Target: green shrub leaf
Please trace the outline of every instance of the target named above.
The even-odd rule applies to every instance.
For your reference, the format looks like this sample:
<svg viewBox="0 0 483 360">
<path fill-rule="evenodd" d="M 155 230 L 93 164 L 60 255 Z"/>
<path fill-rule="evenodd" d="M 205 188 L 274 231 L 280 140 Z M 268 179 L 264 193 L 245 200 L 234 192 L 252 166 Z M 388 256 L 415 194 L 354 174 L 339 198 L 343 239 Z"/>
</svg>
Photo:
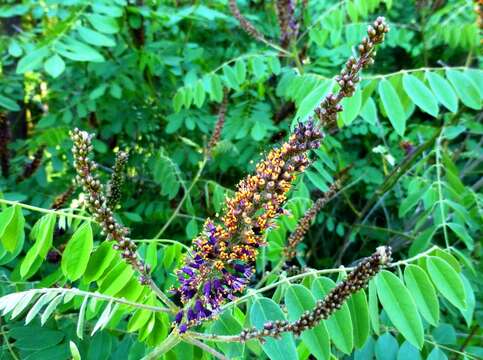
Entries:
<svg viewBox="0 0 483 360">
<path fill-rule="evenodd" d="M 439 321 L 439 304 L 435 290 L 429 278 L 423 269 L 416 265 L 409 264 L 404 271 L 404 278 L 406 285 L 414 300 L 422 316 L 432 325 L 436 326 Z"/>
<path fill-rule="evenodd" d="M 431 279 L 440 293 L 451 303 L 459 309 L 466 309 L 466 295 L 463 283 L 458 273 L 446 261 L 439 257 L 431 256 L 427 258 L 427 268 Z"/>
<path fill-rule="evenodd" d="M 70 240 L 68 242 L 62 257 L 61 267 L 64 274 L 69 280 L 74 281 L 80 278 L 84 273 L 87 267 L 93 246 L 93 234 L 90 222 L 86 222 L 77 229 Z"/>
<path fill-rule="evenodd" d="M 474 85 L 472 81 L 463 73 L 459 71 L 451 69 L 446 69 L 446 75 L 449 80 L 453 86 L 458 96 L 462 100 L 463 104 L 470 108 L 477 110 L 481 109 L 481 101 L 478 89 Z"/>
<path fill-rule="evenodd" d="M 271 360 L 294 360 L 298 359 L 294 338 L 292 334 L 288 333 L 283 333 L 280 339 L 269 338 L 261 345 L 263 350 Z M 269 321 L 281 320 L 285 320 L 285 317 L 278 304 L 276 304 L 273 300 L 266 298 L 260 298 L 255 301 L 251 307 L 250 312 L 250 322 L 258 329 L 262 329 L 264 324 Z"/>
<path fill-rule="evenodd" d="M 435 95 L 438 101 L 449 110 L 454 113 L 456 113 L 458 109 L 458 99 L 453 89 L 450 84 L 445 78 L 434 72 L 427 71 L 425 75 L 430 85 L 432 91 Z"/>
<path fill-rule="evenodd" d="M 435 117 L 438 115 L 438 104 L 435 97 L 431 91 L 423 82 L 413 75 L 405 73 L 403 77 L 403 87 L 406 92 L 413 102 L 424 111 L 429 114 Z"/>
<path fill-rule="evenodd" d="M 385 79 L 382 79 L 379 83 L 378 90 L 386 113 L 393 127 L 397 133 L 401 136 L 403 136 L 405 131 L 406 125 L 406 116 L 400 99 L 396 91 L 391 83 Z"/>
<path fill-rule="evenodd" d="M 348 308 L 349 308 L 352 321 L 353 329 L 354 344 L 356 348 L 362 348 L 366 341 L 369 336 L 370 328 L 369 310 L 366 295 L 363 289 L 357 292 L 351 296 L 347 302 Z"/>
<path fill-rule="evenodd" d="M 375 277 L 378 296 L 389 318 L 394 325 L 408 341 L 420 349 L 424 342 L 424 336 L 422 324 L 419 314 L 415 311 L 416 305 L 410 293 L 399 278 L 389 271 L 384 270 Z"/>
</svg>

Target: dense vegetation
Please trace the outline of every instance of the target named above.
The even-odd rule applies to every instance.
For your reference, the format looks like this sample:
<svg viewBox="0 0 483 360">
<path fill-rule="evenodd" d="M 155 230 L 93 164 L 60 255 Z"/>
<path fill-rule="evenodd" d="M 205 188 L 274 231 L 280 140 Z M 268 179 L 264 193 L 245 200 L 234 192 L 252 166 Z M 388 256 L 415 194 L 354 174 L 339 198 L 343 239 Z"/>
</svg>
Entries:
<svg viewBox="0 0 483 360">
<path fill-rule="evenodd" d="M 483 25 L 481 1 L 459 0 L 344 0 L 340 1 L 290 0 L 127 1 L 123 0 L 3 0 L 0 6 L 0 206 L 0 334 L 2 359 L 258 359 L 410 359 L 483 358 L 481 257 L 482 217 L 482 127 L 483 72 L 480 68 L 481 29 Z"/>
</svg>

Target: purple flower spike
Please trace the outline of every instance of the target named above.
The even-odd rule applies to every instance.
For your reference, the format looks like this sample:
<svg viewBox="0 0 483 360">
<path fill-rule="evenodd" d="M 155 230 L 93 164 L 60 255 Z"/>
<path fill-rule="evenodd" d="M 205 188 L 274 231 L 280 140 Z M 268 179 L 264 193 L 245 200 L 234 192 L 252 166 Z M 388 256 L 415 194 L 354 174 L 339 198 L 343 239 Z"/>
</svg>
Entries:
<svg viewBox="0 0 483 360">
<path fill-rule="evenodd" d="M 176 314 L 175 321 L 177 324 L 181 324 L 180 323 L 182 319 L 184 314 L 182 309 L 181 311 L 180 311 Z"/>
<path fill-rule="evenodd" d="M 187 330 L 187 326 L 186 324 L 182 324 L 179 328 L 179 333 L 182 334 L 186 332 Z"/>
</svg>

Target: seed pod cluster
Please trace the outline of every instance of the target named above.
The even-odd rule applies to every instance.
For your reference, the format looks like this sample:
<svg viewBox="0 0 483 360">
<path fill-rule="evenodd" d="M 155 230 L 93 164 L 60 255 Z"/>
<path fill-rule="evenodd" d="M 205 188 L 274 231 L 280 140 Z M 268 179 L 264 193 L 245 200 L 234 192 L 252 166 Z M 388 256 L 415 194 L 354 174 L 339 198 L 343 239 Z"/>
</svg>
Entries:
<svg viewBox="0 0 483 360">
<path fill-rule="evenodd" d="M 72 184 L 67 190 L 57 196 L 54 200 L 51 206 L 51 208 L 56 210 L 62 208 L 74 192 L 74 187 Z"/>
<path fill-rule="evenodd" d="M 326 319 L 336 311 L 341 308 L 351 295 L 366 287 L 370 279 L 376 275 L 381 269 L 391 261 L 391 247 L 382 246 L 377 249 L 375 253 L 369 257 L 362 260 L 350 274 L 340 283 L 327 294 L 324 299 L 317 301 L 316 305 L 312 310 L 304 312 L 299 319 L 291 323 L 287 321 L 283 320 L 272 321 L 265 323 L 262 329 L 253 328 L 243 330 L 240 336 L 240 341 L 245 341 L 256 338 L 262 340 L 266 337 L 272 337 L 279 338 L 283 332 L 291 332 L 298 337 L 304 331 L 317 326 L 320 321 Z"/>
<path fill-rule="evenodd" d="M 109 208 L 114 209 L 116 208 L 120 201 L 122 192 L 121 193 L 122 186 L 124 183 L 125 176 L 124 175 L 125 169 L 128 159 L 128 153 L 123 151 L 119 151 L 116 155 L 116 159 L 111 178 L 107 186 L 107 204 Z"/>
<path fill-rule="evenodd" d="M 296 254 L 296 247 L 303 239 L 309 228 L 312 221 L 320 210 L 332 199 L 341 185 L 341 180 L 336 180 L 322 196 L 315 201 L 311 207 L 307 210 L 302 218 L 298 222 L 296 229 L 289 235 L 287 247 L 284 250 L 285 256 L 287 261 L 290 261 Z"/>
<path fill-rule="evenodd" d="M 335 123 L 338 113 L 343 110 L 340 103 L 343 98 L 352 96 L 355 91 L 357 84 L 360 80 L 359 74 L 362 69 L 373 64 L 376 53 L 375 46 L 381 43 L 384 39 L 385 34 L 389 31 L 389 27 L 386 23 L 384 17 L 378 17 L 373 24 L 368 27 L 367 33 L 367 37 L 364 37 L 361 43 L 358 47 L 359 54 L 359 58 L 350 57 L 346 63 L 344 68 L 339 75 L 335 79 L 338 84 L 340 89 L 337 95 L 329 93 L 321 103 L 315 110 L 317 116 L 323 125 L 327 125 Z"/>
<path fill-rule="evenodd" d="M 224 125 L 226 116 L 228 100 L 228 91 L 225 87 L 223 100 L 220 106 L 217 119 L 214 130 L 207 147 L 206 151 L 209 156 L 219 141 L 221 137 L 221 133 Z"/>
<path fill-rule="evenodd" d="M 242 29 L 248 34 L 252 37 L 258 40 L 265 41 L 263 34 L 262 34 L 255 28 L 253 24 L 244 17 L 241 13 L 236 2 L 236 0 L 229 0 L 229 8 L 234 17 L 237 19 Z"/>
<path fill-rule="evenodd" d="M 98 165 L 89 158 L 93 148 L 91 143 L 92 135 L 80 130 L 76 128 L 70 134 L 74 144 L 72 150 L 74 158 L 74 165 L 77 172 L 76 180 L 82 186 L 86 196 L 86 202 L 89 210 L 102 228 L 102 233 L 106 236 L 106 240 L 115 240 L 114 249 L 120 252 L 122 258 L 134 268 L 140 275 L 140 282 L 147 285 L 151 280 L 149 275 L 150 267 L 142 261 L 136 252 L 137 248 L 135 244 L 128 236 L 129 230 L 118 223 L 115 219 L 112 209 L 108 206 L 107 199 L 103 190 L 103 186 L 95 172 Z"/>
<path fill-rule="evenodd" d="M 280 43 L 282 48 L 286 49 L 289 45 L 291 41 L 297 37 L 298 33 L 299 27 L 295 14 L 296 0 L 277 0 L 276 3 L 277 16 L 279 24 L 280 30 Z"/>
<path fill-rule="evenodd" d="M 33 158 L 30 162 L 26 164 L 22 173 L 22 174 L 17 177 L 16 182 L 17 184 L 31 177 L 41 165 L 42 160 L 45 147 L 43 146 L 42 146 L 34 153 Z"/>
</svg>

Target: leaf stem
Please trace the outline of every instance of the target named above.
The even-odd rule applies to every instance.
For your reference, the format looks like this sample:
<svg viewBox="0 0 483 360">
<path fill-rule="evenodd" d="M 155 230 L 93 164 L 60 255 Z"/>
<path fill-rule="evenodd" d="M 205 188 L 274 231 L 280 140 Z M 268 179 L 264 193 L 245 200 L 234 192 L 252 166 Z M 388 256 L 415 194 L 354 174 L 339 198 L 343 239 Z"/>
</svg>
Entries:
<svg viewBox="0 0 483 360">
<path fill-rule="evenodd" d="M 164 339 L 164 341 L 151 352 L 146 355 L 146 356 L 141 359 L 143 360 L 154 360 L 158 359 L 164 354 L 170 350 L 175 346 L 181 341 L 181 339 L 178 333 L 172 332 L 168 335 L 168 337 Z"/>
<path fill-rule="evenodd" d="M 63 212 L 63 211 L 42 208 L 30 205 L 25 204 L 20 202 L 3 199 L 0 199 L 0 203 L 5 204 L 12 205 L 16 205 L 25 209 L 37 212 L 49 214 L 54 214 L 58 216 L 65 216 L 65 217 L 78 219 L 91 222 L 95 221 L 89 217 Z"/>
<path fill-rule="evenodd" d="M 211 347 L 196 339 L 185 335 L 184 340 L 189 343 L 190 343 L 211 354 L 216 358 L 222 360 L 229 360 L 226 356 L 217 351 Z"/>
</svg>

